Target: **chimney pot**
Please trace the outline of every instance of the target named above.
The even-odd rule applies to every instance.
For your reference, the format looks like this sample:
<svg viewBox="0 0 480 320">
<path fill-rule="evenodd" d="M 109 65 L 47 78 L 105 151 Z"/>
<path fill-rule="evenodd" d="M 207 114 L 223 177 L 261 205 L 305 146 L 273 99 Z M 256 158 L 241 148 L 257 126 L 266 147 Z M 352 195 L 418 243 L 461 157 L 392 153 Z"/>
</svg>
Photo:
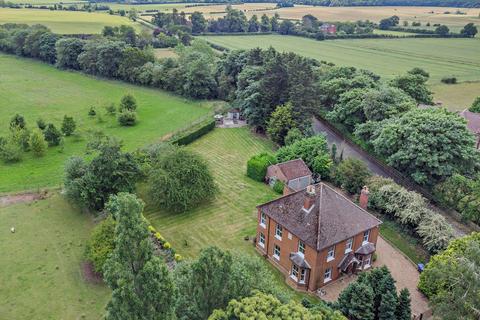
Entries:
<svg viewBox="0 0 480 320">
<path fill-rule="evenodd" d="M 364 186 L 361 191 L 360 195 L 359 202 L 360 207 L 366 210 L 368 205 L 369 191 L 368 187 L 366 186 Z"/>
</svg>

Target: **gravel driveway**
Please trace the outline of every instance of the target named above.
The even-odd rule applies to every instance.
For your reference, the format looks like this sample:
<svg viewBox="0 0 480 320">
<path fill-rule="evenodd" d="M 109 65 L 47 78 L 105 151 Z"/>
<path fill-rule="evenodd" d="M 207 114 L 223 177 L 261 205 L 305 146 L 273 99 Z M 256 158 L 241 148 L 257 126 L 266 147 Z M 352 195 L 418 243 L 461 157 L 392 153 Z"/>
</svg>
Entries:
<svg viewBox="0 0 480 320">
<path fill-rule="evenodd" d="M 377 242 L 377 255 L 378 257 L 373 267 L 378 267 L 384 265 L 388 267 L 393 277 L 396 281 L 397 290 L 400 290 L 406 287 L 410 291 L 411 299 L 412 314 L 418 315 L 429 311 L 428 301 L 424 295 L 416 288 L 419 280 L 419 274 L 414 264 L 400 252 L 379 236 Z M 342 290 L 347 287 L 349 283 L 355 280 L 356 276 L 346 276 L 322 288 L 327 294 L 321 297 L 323 300 L 330 301 L 335 301 Z M 429 317 L 424 316 L 423 319 L 427 319 Z"/>
</svg>

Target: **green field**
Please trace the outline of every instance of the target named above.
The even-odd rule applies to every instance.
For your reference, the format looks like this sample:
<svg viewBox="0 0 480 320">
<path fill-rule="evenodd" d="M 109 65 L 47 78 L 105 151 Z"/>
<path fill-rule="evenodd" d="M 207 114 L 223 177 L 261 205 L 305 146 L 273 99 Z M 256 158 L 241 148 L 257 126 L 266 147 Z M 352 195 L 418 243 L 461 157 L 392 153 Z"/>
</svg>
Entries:
<svg viewBox="0 0 480 320">
<path fill-rule="evenodd" d="M 131 25 L 140 30 L 140 25 L 131 21 L 128 18 L 115 15 L 110 15 L 105 12 L 98 12 L 62 11 L 55 11 L 35 9 L 14 9 L 0 8 L 0 24 L 9 23 L 40 24 L 47 26 L 54 32 L 64 34 L 73 34 L 78 33 L 83 34 L 96 33 L 100 33 L 104 26 L 110 26 Z"/>
<path fill-rule="evenodd" d="M 470 106 L 476 97 L 480 95 L 480 82 L 466 82 L 453 85 L 440 84 L 432 86 L 431 88 L 434 93 L 434 96 L 437 101 L 440 102 L 449 109 L 455 111 L 462 111 Z"/>
<path fill-rule="evenodd" d="M 2 255 L 0 262 L 0 319 L 100 319 L 109 297 L 109 289 L 103 285 L 86 283 L 83 279 L 81 265 L 86 240 L 89 236 L 93 224 L 89 216 L 74 210 L 61 196 L 56 195 L 52 197 L 35 203 L 11 205 L 0 209 L 0 251 Z M 15 227 L 15 233 L 10 232 L 10 227 Z"/>
<path fill-rule="evenodd" d="M 263 35 L 261 36 L 208 36 L 202 37 L 212 43 L 233 49 L 247 49 L 256 47 L 267 48 L 271 46 L 281 51 L 292 51 L 305 56 L 334 63 L 338 65 L 351 66 L 370 70 L 386 78 L 391 78 L 395 75 L 405 72 L 414 67 L 420 67 L 426 69 L 431 74 L 431 84 L 437 84 L 444 76 L 456 76 L 459 82 L 480 80 L 480 39 L 372 39 L 350 40 L 318 41 L 299 37 L 275 35 Z"/>
<path fill-rule="evenodd" d="M 256 232 L 256 205 L 260 204 L 277 196 L 269 187 L 262 183 L 256 182 L 245 176 L 246 162 L 252 155 L 266 151 L 271 151 L 273 146 L 270 141 L 255 137 L 247 128 L 239 128 L 235 129 L 216 129 L 187 147 L 202 155 L 209 165 L 220 190 L 214 201 L 184 213 L 176 214 L 155 209 L 147 204 L 146 215 L 150 221 L 165 237 L 181 255 L 188 257 L 195 257 L 202 248 L 213 245 L 228 249 L 232 249 L 250 252 L 254 251 L 252 243 L 244 240 L 244 236 L 254 236 Z"/>
<path fill-rule="evenodd" d="M 66 139 L 63 152 L 60 147 L 50 148 L 46 156 L 34 159 L 30 153 L 26 153 L 22 162 L 7 165 L 0 162 L 0 193 L 5 192 L 39 188 L 49 186 L 57 186 L 61 183 L 64 163 L 70 155 L 84 155 L 88 130 L 103 130 L 106 134 L 122 138 L 127 149 L 132 150 L 156 140 L 169 133 L 187 125 L 193 121 L 208 114 L 210 103 L 194 102 L 157 90 L 127 84 L 117 81 L 101 80 L 75 72 L 62 71 L 44 63 L 2 54 L 0 58 L 0 108 L 2 112 L 0 119 L 0 136 L 7 134 L 10 118 L 17 113 L 24 115 L 30 128 L 36 127 L 35 121 L 41 117 L 47 122 L 53 122 L 58 128 L 65 114 L 73 116 L 76 121 L 80 138 L 70 137 Z M 119 127 L 115 117 L 106 115 L 102 106 L 113 102 L 118 103 L 125 93 L 132 93 L 136 98 L 139 106 L 138 111 L 139 123 L 134 127 Z M 102 116 L 93 119 L 88 116 L 88 110 L 94 105 Z"/>
</svg>

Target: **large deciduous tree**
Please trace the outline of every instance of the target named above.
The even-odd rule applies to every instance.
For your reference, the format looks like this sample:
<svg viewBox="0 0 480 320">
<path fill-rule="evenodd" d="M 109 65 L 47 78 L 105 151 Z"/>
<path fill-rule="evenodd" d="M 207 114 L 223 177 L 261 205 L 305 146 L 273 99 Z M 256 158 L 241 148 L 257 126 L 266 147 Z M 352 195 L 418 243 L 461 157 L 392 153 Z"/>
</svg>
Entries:
<svg viewBox="0 0 480 320">
<path fill-rule="evenodd" d="M 175 212 L 185 211 L 202 202 L 210 200 L 215 195 L 217 188 L 206 162 L 197 154 L 191 151 L 181 148 L 179 148 L 162 155 L 156 160 L 150 173 L 148 183 L 149 196 L 156 205 L 166 208 Z"/>
<path fill-rule="evenodd" d="M 467 130 L 464 119 L 444 109 L 414 109 L 404 114 L 400 117 L 377 123 L 370 128 L 370 140 L 376 152 L 386 158 L 388 164 L 407 174 L 416 182 L 422 184 L 433 184 L 455 173 L 470 173 L 478 157 L 474 147 L 475 141 L 473 135 Z"/>
<path fill-rule="evenodd" d="M 105 280 L 112 291 L 112 297 L 106 308 L 106 320 L 117 320 L 130 319 L 134 320 L 175 319 L 174 307 L 176 298 L 176 292 L 173 280 L 165 264 L 160 257 L 154 255 L 154 250 L 147 228 L 147 224 L 142 216 L 143 204 L 134 194 L 121 193 L 111 198 L 109 209 L 117 222 L 115 229 L 115 248 L 110 258 L 105 262 L 104 271 Z"/>
</svg>

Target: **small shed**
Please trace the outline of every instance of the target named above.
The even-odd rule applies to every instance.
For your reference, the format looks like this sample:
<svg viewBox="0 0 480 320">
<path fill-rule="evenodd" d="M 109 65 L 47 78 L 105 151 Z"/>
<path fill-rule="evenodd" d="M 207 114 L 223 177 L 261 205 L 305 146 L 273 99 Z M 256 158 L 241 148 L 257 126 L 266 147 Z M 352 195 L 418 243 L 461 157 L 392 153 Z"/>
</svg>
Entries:
<svg viewBox="0 0 480 320">
<path fill-rule="evenodd" d="M 227 111 L 227 119 L 234 120 L 240 120 L 241 118 L 240 114 L 240 110 L 236 108 L 234 108 Z"/>
<path fill-rule="evenodd" d="M 267 169 L 266 179 L 269 184 L 273 186 L 277 180 L 282 181 L 289 190 L 296 191 L 300 190 L 305 188 L 312 183 L 312 173 L 308 167 L 302 159 L 296 159 L 269 166 Z"/>
</svg>

